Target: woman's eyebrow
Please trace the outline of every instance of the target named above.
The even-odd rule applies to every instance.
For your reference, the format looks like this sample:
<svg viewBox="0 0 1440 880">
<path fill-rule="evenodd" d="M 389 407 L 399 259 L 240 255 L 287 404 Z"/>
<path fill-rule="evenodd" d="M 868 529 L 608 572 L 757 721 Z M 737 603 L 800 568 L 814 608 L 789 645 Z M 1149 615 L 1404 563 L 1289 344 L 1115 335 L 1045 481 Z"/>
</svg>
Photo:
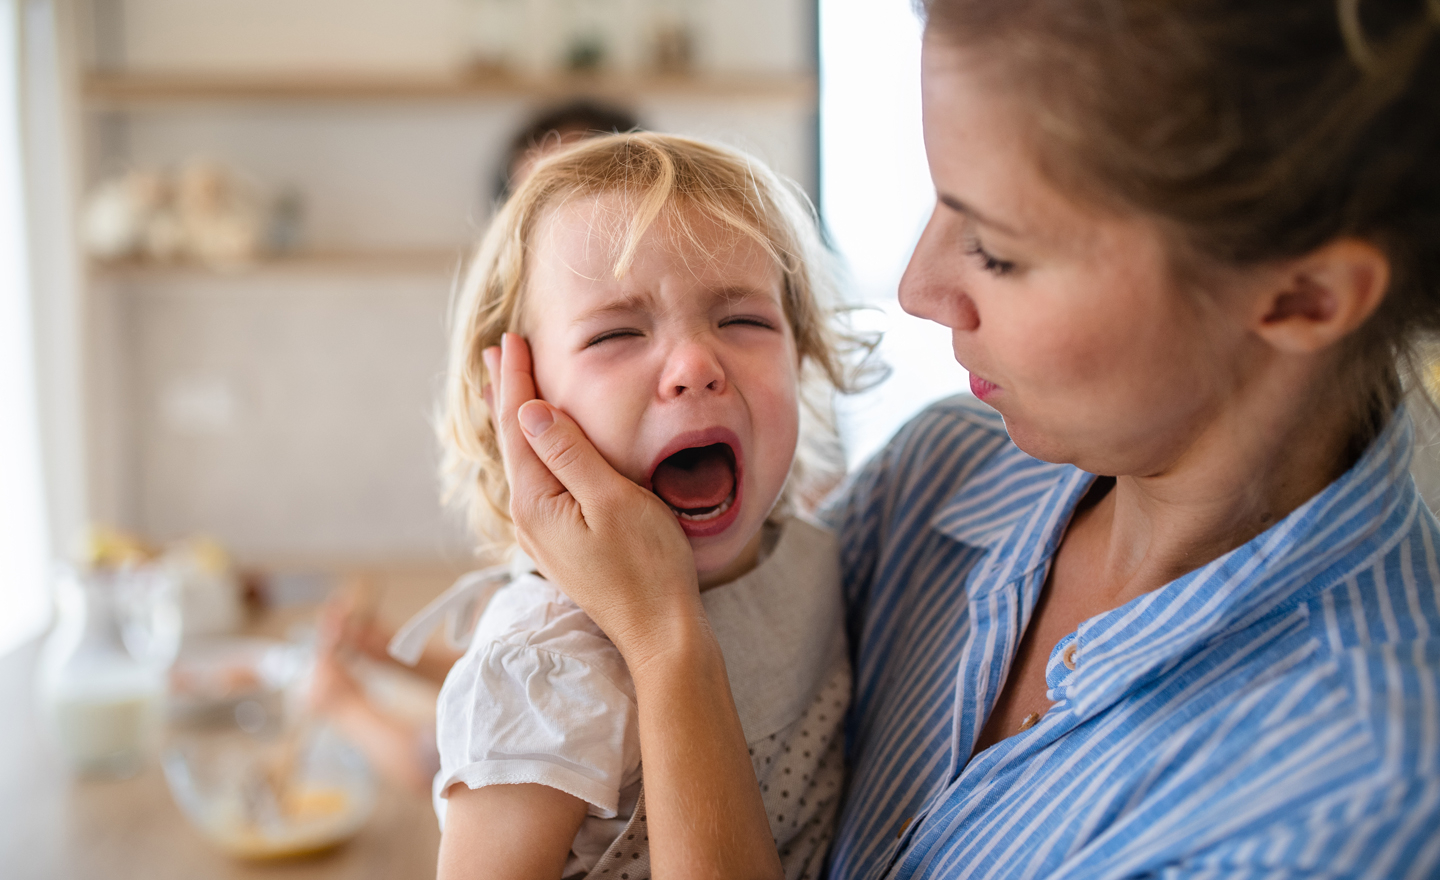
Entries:
<svg viewBox="0 0 1440 880">
<path fill-rule="evenodd" d="M 954 211 L 968 216 L 977 222 L 1007 235 L 1019 237 L 1021 233 L 1013 227 L 996 221 L 956 198 L 943 193 L 937 193 L 937 200 Z"/>
</svg>

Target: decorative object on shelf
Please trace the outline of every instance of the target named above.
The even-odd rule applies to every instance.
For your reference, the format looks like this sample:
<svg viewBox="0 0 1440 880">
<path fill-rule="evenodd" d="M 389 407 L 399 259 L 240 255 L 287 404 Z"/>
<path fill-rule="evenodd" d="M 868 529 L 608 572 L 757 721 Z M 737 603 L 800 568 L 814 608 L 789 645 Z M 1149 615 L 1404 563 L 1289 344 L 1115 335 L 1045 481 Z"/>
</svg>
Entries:
<svg viewBox="0 0 1440 880">
<path fill-rule="evenodd" d="M 577 73 L 593 73 L 611 65 L 616 43 L 614 29 L 625 26 L 618 18 L 617 4 L 609 0 L 563 0 L 561 8 L 566 32 L 562 69 Z"/>
<path fill-rule="evenodd" d="M 651 64 L 655 72 L 665 75 L 688 75 L 694 71 L 696 43 L 694 17 L 692 5 L 688 0 L 656 0 L 652 13 L 651 36 Z"/>
<path fill-rule="evenodd" d="M 269 217 L 267 236 L 268 249 L 271 254 L 279 256 L 295 254 L 299 252 L 304 242 L 304 222 L 305 210 L 304 197 L 298 188 L 291 186 L 283 187 L 273 202 Z"/>
<path fill-rule="evenodd" d="M 91 255 L 103 259 L 117 259 L 148 251 L 149 230 L 152 220 L 169 200 L 169 185 L 164 176 L 156 171 L 133 170 L 103 182 L 89 195 L 81 219 L 81 236 L 86 249 Z"/>
<path fill-rule="evenodd" d="M 472 78 L 502 77 L 513 73 L 523 65 L 518 55 L 525 41 L 528 12 L 526 0 L 464 0 L 468 22 L 467 71 Z"/>
<path fill-rule="evenodd" d="M 81 237 L 88 254 L 103 260 L 137 259 L 157 263 L 191 261 L 215 270 L 231 270 L 248 266 L 268 251 L 290 254 L 300 245 L 303 234 L 303 199 L 297 189 L 286 188 L 272 204 L 267 204 L 259 186 L 231 168 L 215 160 L 195 158 L 172 174 L 150 169 L 135 169 L 100 183 L 87 200 L 81 219 Z"/>
<path fill-rule="evenodd" d="M 568 71 L 576 73 L 588 73 L 600 70 L 606 59 L 606 45 L 598 34 L 578 34 L 573 37 L 567 48 L 565 66 Z"/>
<path fill-rule="evenodd" d="M 212 160 L 198 159 L 186 163 L 178 173 L 175 191 L 175 209 L 180 223 L 186 255 L 212 268 L 223 269 L 239 267 L 253 261 L 260 254 L 265 212 L 255 188 L 226 166 Z"/>
</svg>

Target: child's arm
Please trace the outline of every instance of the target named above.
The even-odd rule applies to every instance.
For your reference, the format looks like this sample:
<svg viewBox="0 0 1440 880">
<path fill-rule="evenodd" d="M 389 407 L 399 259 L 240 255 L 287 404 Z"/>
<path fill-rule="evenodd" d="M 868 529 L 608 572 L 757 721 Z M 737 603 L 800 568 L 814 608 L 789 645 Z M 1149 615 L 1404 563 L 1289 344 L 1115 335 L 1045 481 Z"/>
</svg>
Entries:
<svg viewBox="0 0 1440 880">
<path fill-rule="evenodd" d="M 464 880 L 468 878 L 495 878 L 499 880 L 558 880 L 561 876 L 573 841 L 586 814 L 586 802 L 557 789 L 537 784 L 492 785 L 473 790 L 460 783 L 451 787 L 438 860 L 437 880 Z"/>
</svg>

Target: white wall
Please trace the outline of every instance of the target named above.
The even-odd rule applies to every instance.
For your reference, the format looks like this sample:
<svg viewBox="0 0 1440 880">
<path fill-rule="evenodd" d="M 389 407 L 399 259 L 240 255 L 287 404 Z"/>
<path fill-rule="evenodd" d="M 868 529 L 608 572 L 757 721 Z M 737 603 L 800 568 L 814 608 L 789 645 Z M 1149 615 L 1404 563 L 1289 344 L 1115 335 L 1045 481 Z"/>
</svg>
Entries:
<svg viewBox="0 0 1440 880">
<path fill-rule="evenodd" d="M 458 529 L 443 517 L 437 501 L 431 415 L 444 363 L 443 338 L 448 285 L 442 277 L 344 275 L 308 277 L 279 273 L 258 278 L 189 280 L 185 277 L 115 285 L 101 294 L 116 300 L 132 347 L 129 413 L 134 430 L 135 474 L 130 516 L 155 538 L 166 539 L 198 532 L 218 535 L 243 558 L 375 562 L 466 558 Z"/>
</svg>

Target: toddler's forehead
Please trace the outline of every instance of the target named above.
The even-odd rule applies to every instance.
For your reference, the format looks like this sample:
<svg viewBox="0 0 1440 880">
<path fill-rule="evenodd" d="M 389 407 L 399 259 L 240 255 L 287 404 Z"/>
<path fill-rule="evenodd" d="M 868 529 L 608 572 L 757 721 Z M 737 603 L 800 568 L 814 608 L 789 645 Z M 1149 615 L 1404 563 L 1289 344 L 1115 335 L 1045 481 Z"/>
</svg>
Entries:
<svg viewBox="0 0 1440 880">
<path fill-rule="evenodd" d="M 692 209 L 668 207 L 637 237 L 633 229 L 634 201 L 609 194 L 573 199 L 548 209 L 534 228 L 526 259 L 524 290 L 520 303 L 522 325 L 532 329 L 539 322 L 580 320 L 573 315 L 608 306 L 668 303 L 665 309 L 713 303 L 717 297 L 736 302 L 756 293 L 782 307 L 787 325 L 789 317 L 784 272 L 776 259 L 752 238 Z"/>
<path fill-rule="evenodd" d="M 635 220 L 643 205 L 639 194 L 617 191 L 572 198 L 546 208 L 535 225 L 531 243 L 532 250 L 563 250 L 584 253 L 592 260 L 602 261 L 615 268 L 628 247 L 657 249 L 689 259 L 702 258 L 712 259 L 750 248 L 762 249 L 752 236 L 718 221 L 697 207 L 671 199 L 647 226 L 638 229 Z"/>
</svg>

